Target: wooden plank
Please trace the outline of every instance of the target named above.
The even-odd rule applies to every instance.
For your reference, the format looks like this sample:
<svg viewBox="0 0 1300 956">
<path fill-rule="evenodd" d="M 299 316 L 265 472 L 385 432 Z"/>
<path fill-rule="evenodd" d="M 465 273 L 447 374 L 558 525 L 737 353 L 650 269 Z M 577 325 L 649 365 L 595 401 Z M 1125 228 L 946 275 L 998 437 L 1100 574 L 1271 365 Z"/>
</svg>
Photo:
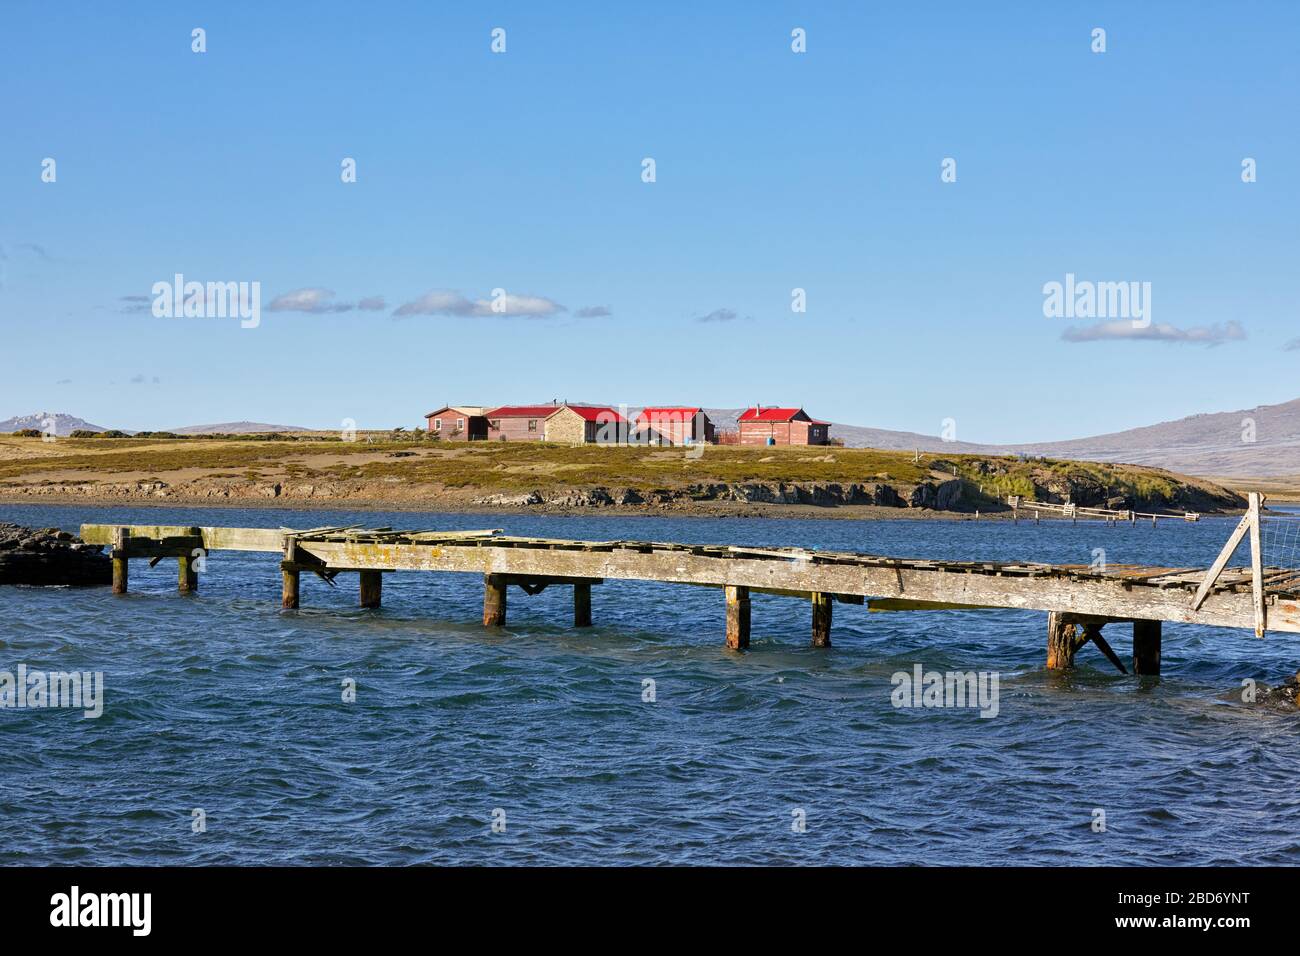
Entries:
<svg viewBox="0 0 1300 956">
<path fill-rule="evenodd" d="M 1025 579 L 965 574 L 952 574 L 877 566 L 832 565 L 738 557 L 724 559 L 704 557 L 685 552 L 637 553 L 619 549 L 610 552 L 544 551 L 484 545 L 355 545 L 308 542 L 299 547 L 336 569 L 382 568 L 642 580 L 705 585 L 729 585 L 811 592 L 816 591 L 1047 611 L 1058 610 L 1114 618 L 1142 618 L 1247 628 L 1255 623 L 1249 594 L 1218 593 L 1207 596 L 1199 610 L 1192 610 L 1183 590 L 1155 588 L 1097 576 L 1074 579 L 1058 576 Z M 1270 628 L 1300 633 L 1300 601 L 1278 600 L 1270 609 Z"/>
</svg>

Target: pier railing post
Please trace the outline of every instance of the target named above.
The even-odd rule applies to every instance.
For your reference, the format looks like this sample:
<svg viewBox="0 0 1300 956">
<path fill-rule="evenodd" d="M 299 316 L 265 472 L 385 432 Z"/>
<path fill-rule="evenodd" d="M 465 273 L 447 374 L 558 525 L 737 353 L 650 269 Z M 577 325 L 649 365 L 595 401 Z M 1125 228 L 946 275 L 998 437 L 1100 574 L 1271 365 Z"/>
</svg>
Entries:
<svg viewBox="0 0 1300 956">
<path fill-rule="evenodd" d="M 116 527 L 114 531 L 111 551 L 112 579 L 112 593 L 117 594 L 126 594 L 128 590 L 128 580 L 129 576 L 127 552 L 127 546 L 129 529 L 125 527 Z"/>
<path fill-rule="evenodd" d="M 727 616 L 726 623 L 726 646 L 730 649 L 747 649 L 750 641 L 750 597 L 749 588 L 744 586 L 725 586 Z"/>
<path fill-rule="evenodd" d="M 359 575 L 359 606 L 363 608 L 380 608 L 382 599 L 382 572 L 378 570 L 360 570 Z"/>
<path fill-rule="evenodd" d="M 483 619 L 483 626 L 500 626 L 505 625 L 507 601 L 507 584 L 503 576 L 489 573 L 484 576 L 485 588 Z"/>
<path fill-rule="evenodd" d="M 1256 638 L 1263 638 L 1266 632 L 1267 622 L 1267 609 L 1266 596 L 1263 584 L 1263 562 L 1261 540 L 1261 529 L 1263 494 L 1251 491 L 1248 498 L 1249 504 L 1248 516 L 1251 522 L 1249 534 L 1251 557 L 1252 583 L 1252 602 L 1254 614 L 1254 630 Z"/>
<path fill-rule="evenodd" d="M 574 616 L 574 627 L 588 627 L 592 625 L 591 588 L 591 581 L 576 581 L 573 586 Z"/>
<path fill-rule="evenodd" d="M 1133 650 L 1132 663 L 1134 675 L 1160 675 L 1162 624 L 1161 620 L 1146 620 L 1138 619 L 1133 621 Z"/>
<path fill-rule="evenodd" d="M 819 592 L 813 592 L 811 596 L 812 620 L 812 647 L 831 647 L 831 634 L 833 601 L 830 594 Z"/>
</svg>

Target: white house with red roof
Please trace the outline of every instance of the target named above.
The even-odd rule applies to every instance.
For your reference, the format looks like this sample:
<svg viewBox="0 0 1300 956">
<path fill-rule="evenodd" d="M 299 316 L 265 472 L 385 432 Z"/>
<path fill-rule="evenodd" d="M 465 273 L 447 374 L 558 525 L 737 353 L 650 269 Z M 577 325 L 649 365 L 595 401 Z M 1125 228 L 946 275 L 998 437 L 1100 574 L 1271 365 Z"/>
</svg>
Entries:
<svg viewBox="0 0 1300 956">
<path fill-rule="evenodd" d="M 829 430 L 830 423 L 811 418 L 801 407 L 773 407 L 755 406 L 745 410 L 738 418 L 739 443 L 743 445 L 824 445 L 830 442 Z"/>
</svg>

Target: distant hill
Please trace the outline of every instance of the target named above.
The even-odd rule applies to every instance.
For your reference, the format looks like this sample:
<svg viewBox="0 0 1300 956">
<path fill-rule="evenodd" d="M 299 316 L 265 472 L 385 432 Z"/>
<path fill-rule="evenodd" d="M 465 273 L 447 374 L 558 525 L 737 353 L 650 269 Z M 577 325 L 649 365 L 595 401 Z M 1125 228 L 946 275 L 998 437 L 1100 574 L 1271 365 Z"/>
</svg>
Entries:
<svg viewBox="0 0 1300 956">
<path fill-rule="evenodd" d="M 102 426 L 96 425 L 79 418 L 64 413 L 38 412 L 30 415 L 13 417 L 0 422 L 0 433 L 7 433 L 27 429 L 34 429 L 44 432 L 52 420 L 54 434 L 61 437 L 66 437 L 76 430 L 83 430 L 101 432 L 108 430 Z"/>
<path fill-rule="evenodd" d="M 1148 465 L 1186 474 L 1222 477 L 1275 477 L 1300 475 L 1300 398 L 1281 404 L 1227 412 L 1202 414 L 1113 433 L 1064 441 L 1009 445 L 942 441 L 938 436 L 833 422 L 831 434 L 849 446 L 944 454 L 1019 455 Z M 64 413 L 41 412 L 0 421 L 0 434 L 27 428 L 44 429 L 46 420 L 53 419 L 55 435 L 66 436 L 75 430 L 105 431 L 104 427 Z M 189 435 L 312 431 L 300 426 L 241 421 L 187 426 L 166 430 Z M 733 429 L 743 408 L 710 408 L 705 410 L 719 429 Z M 640 408 L 627 409 L 634 416 Z"/>
<path fill-rule="evenodd" d="M 871 447 L 889 450 L 918 450 L 922 452 L 1041 456 L 1054 458 L 1127 463 L 1159 467 L 1185 474 L 1258 477 L 1300 475 L 1300 398 L 1285 403 L 1235 411 L 1193 415 L 1180 419 L 1086 438 L 1053 442 L 1008 445 L 942 441 L 939 436 L 834 423 L 830 434 L 850 447 Z M 736 428 L 736 418 L 744 409 L 705 409 L 718 428 Z M 1248 428 L 1253 421 L 1253 436 Z"/>
<path fill-rule="evenodd" d="M 235 422 L 195 425 L 173 428 L 164 430 L 177 434 L 199 435 L 204 434 L 241 434 L 291 432 L 303 432 L 311 430 L 302 426 L 281 425 L 244 421 Z"/>
</svg>

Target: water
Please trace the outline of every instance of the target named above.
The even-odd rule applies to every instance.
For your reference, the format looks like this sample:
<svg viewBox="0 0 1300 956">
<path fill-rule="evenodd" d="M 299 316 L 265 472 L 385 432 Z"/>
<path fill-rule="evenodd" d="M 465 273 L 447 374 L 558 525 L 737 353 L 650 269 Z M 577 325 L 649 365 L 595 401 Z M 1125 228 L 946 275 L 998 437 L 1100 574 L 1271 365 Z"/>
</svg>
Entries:
<svg viewBox="0 0 1300 956">
<path fill-rule="evenodd" d="M 0 666 L 105 672 L 106 706 L 97 721 L 68 710 L 1 710 L 0 863 L 145 864 L 800 864 L 1287 864 L 1300 860 L 1297 716 L 1239 702 L 1243 677 L 1275 682 L 1300 665 L 1300 649 L 1291 637 L 1166 623 L 1162 680 L 1122 677 L 1089 645 L 1068 675 L 1045 672 L 1045 614 L 1024 612 L 868 613 L 864 607 L 836 606 L 833 649 L 811 650 L 807 603 L 755 595 L 752 648 L 742 655 L 723 649 L 723 598 L 717 590 L 611 581 L 594 589 L 595 628 L 572 631 L 567 588 L 529 598 L 511 589 L 508 626 L 497 633 L 481 628 L 481 577 L 403 572 L 386 576 L 382 611 L 356 609 L 356 575 L 341 575 L 336 590 L 304 574 L 302 610 L 281 612 L 275 555 L 213 554 L 196 597 L 175 593 L 175 562 L 132 562 L 130 595 L 115 598 L 108 590 L 0 588 Z M 270 510 L 0 506 L 0 520 L 75 530 L 81 522 L 313 526 L 352 523 L 400 527 L 497 528 L 524 535 L 797 545 L 929 557 L 1090 562 L 1099 547 L 1111 563 L 1208 564 L 1237 519 L 1109 527 L 1104 524 L 436 515 Z M 981 720 L 975 710 L 899 710 L 890 705 L 891 675 L 921 662 L 927 669 L 999 672 L 1000 714 Z M 1130 655 L 1128 627 L 1106 631 L 1121 658 Z M 342 702 L 342 682 L 356 680 L 356 703 Z M 194 809 L 206 812 L 206 833 L 191 832 Z M 1105 810 L 1107 832 L 1093 832 L 1093 808 Z M 655 681 L 657 703 L 642 702 L 644 679 Z M 490 832 L 495 809 L 505 811 L 505 833 Z M 806 813 L 806 833 L 793 833 L 794 809 Z"/>
</svg>

